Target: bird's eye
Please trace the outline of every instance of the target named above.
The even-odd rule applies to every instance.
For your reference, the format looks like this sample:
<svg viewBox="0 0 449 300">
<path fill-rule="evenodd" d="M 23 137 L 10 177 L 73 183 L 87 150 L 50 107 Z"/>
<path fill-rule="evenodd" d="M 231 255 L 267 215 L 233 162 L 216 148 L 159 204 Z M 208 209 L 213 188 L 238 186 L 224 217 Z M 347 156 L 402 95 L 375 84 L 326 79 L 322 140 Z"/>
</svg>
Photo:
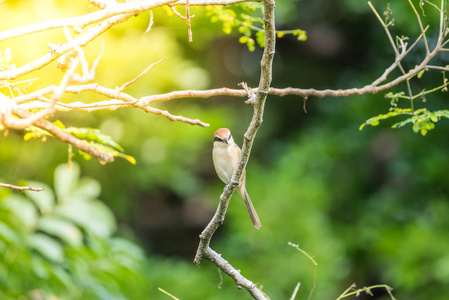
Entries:
<svg viewBox="0 0 449 300">
<path fill-rule="evenodd" d="M 214 143 L 215 141 L 222 142 L 224 141 L 220 138 L 216 136 L 214 136 Z"/>
<path fill-rule="evenodd" d="M 228 140 L 229 140 L 233 137 L 232 136 L 230 133 L 229 136 Z"/>
</svg>

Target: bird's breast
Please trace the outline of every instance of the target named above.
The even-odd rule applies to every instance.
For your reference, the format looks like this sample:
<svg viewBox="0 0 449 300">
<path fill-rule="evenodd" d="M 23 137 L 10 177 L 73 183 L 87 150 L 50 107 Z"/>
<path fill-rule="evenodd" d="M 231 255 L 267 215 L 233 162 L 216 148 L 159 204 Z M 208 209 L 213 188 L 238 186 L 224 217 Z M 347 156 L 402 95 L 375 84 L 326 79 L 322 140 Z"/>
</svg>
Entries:
<svg viewBox="0 0 449 300">
<path fill-rule="evenodd" d="M 227 183 L 232 174 L 234 170 L 233 165 L 233 159 L 230 152 L 228 151 L 228 147 L 224 147 L 214 146 L 213 151 L 213 160 L 215 169 L 220 179 L 225 183 Z"/>
</svg>

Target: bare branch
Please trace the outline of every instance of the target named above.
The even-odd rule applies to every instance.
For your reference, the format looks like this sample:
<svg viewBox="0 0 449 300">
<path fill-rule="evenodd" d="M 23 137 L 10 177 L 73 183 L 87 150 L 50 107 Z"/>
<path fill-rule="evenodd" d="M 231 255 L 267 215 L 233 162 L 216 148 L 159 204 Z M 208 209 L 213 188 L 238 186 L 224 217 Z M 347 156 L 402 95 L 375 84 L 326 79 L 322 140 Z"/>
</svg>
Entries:
<svg viewBox="0 0 449 300">
<path fill-rule="evenodd" d="M 191 6 L 196 6 L 217 5 L 221 5 L 225 6 L 244 2 L 261 2 L 264 0 L 189 0 Z M 186 5 L 186 0 L 181 0 L 174 3 L 172 4 L 175 5 Z"/>
<path fill-rule="evenodd" d="M 129 19 L 132 15 L 127 14 L 113 17 L 101 23 L 90 29 L 84 34 L 76 37 L 72 43 L 68 43 L 58 46 L 54 45 L 49 53 L 41 57 L 26 65 L 20 67 L 16 69 L 5 71 L 0 72 L 0 79 L 14 79 L 20 76 L 24 75 L 42 68 L 58 58 L 64 54 L 70 51 L 74 50 L 74 45 L 81 47 L 85 46 L 97 37 L 115 25 L 123 22 Z"/>
<path fill-rule="evenodd" d="M 421 30 L 423 37 L 426 50 L 426 54 L 429 55 L 430 53 L 429 47 L 426 36 L 424 28 L 420 17 L 415 7 L 411 1 L 412 0 L 408 0 L 408 1 L 414 12 Z"/>
<path fill-rule="evenodd" d="M 40 23 L 27 25 L 20 27 L 4 31 L 0 33 L 0 41 L 32 33 L 34 33 L 51 29 L 66 27 L 72 27 L 81 28 L 102 21 L 106 20 L 112 17 L 126 14 L 130 16 L 145 11 L 164 5 L 175 2 L 177 0 L 142 0 L 144 1 L 120 3 L 112 3 L 104 9 L 88 14 L 83 15 L 76 17 L 45 21 Z"/>
<path fill-rule="evenodd" d="M 0 41 L 42 31 L 65 27 L 72 27 L 81 29 L 87 26 L 107 19 L 111 17 L 126 14 L 131 16 L 137 13 L 150 10 L 154 8 L 169 4 L 180 5 L 186 5 L 188 1 L 190 1 L 189 5 L 194 6 L 219 5 L 229 5 L 244 2 L 261 2 L 261 0 L 186 0 L 182 1 L 170 0 L 143 0 L 135 2 L 117 3 L 114 1 L 108 1 L 107 5 L 102 4 L 98 1 L 96 1 L 100 7 L 105 7 L 104 9 L 88 14 L 75 17 L 54 20 L 50 20 L 34 24 L 26 25 L 0 32 Z"/>
<path fill-rule="evenodd" d="M 215 214 L 207 226 L 200 235 L 200 241 L 194 261 L 198 266 L 204 256 L 219 267 L 227 274 L 234 279 L 238 287 L 242 286 L 256 299 L 268 299 L 268 297 L 250 281 L 245 278 L 217 253 L 210 248 L 210 241 L 217 228 L 223 223 L 229 202 L 230 198 L 238 185 L 242 176 L 244 170 L 249 159 L 250 151 L 258 129 L 262 123 L 264 108 L 272 78 L 272 64 L 275 52 L 275 30 L 274 11 L 275 5 L 274 0 L 264 0 L 265 46 L 261 62 L 261 74 L 258 88 L 255 99 L 253 117 L 245 135 L 241 153 L 239 158 L 238 165 L 225 189 L 220 197 L 219 205 Z M 242 282 L 243 278 L 246 281 Z"/>
<path fill-rule="evenodd" d="M 65 88 L 65 92 L 78 94 L 84 91 L 91 91 L 110 98 L 113 100 L 102 101 L 86 104 L 81 102 L 65 103 L 57 102 L 54 107 L 58 111 L 80 110 L 89 112 L 102 109 L 115 110 L 119 108 L 128 107 L 132 106 L 143 110 L 147 112 L 163 116 L 173 121 L 179 121 L 194 125 L 199 125 L 203 127 L 209 127 L 209 124 L 196 119 L 192 119 L 181 116 L 176 116 L 171 114 L 167 111 L 151 107 L 149 107 L 147 101 L 141 101 L 145 98 L 137 99 L 123 92 L 120 92 L 119 89 L 111 89 L 94 84 L 87 84 L 89 85 L 70 86 Z M 15 98 L 16 103 L 24 103 L 19 105 L 23 110 L 35 109 L 46 109 L 51 101 L 43 97 L 44 95 L 52 93 L 55 87 L 47 87 L 33 93 L 21 96 Z M 24 125 L 22 128 L 28 127 L 33 122 L 31 122 Z M 36 101 L 29 103 L 27 102 L 36 99 L 41 101 Z M 31 119 L 34 121 L 39 118 L 36 118 Z"/>
<path fill-rule="evenodd" d="M 118 91 L 122 92 L 125 88 L 135 82 L 144 75 L 145 75 L 148 70 L 149 70 L 154 66 L 167 59 L 166 57 L 165 57 L 160 60 L 154 63 L 153 63 L 148 67 L 145 70 L 132 80 L 128 82 L 123 84 L 119 89 L 118 87 Z"/>
<path fill-rule="evenodd" d="M 25 186 L 18 186 L 10 184 L 2 183 L 0 183 L 0 187 L 10 188 L 11 189 L 23 191 L 25 190 L 36 191 L 41 191 L 45 189 L 43 188 L 36 188 Z"/>
</svg>

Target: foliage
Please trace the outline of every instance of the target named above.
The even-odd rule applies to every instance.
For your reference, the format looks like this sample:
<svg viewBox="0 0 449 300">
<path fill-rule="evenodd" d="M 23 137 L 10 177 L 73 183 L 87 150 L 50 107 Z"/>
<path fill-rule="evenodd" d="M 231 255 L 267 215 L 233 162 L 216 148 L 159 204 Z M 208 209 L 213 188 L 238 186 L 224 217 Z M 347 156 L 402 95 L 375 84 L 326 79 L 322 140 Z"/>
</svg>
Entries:
<svg viewBox="0 0 449 300">
<path fill-rule="evenodd" d="M 65 132 L 70 134 L 76 137 L 90 145 L 93 148 L 105 154 L 115 157 L 121 157 L 133 164 L 137 164 L 136 163 L 135 159 L 129 155 L 123 154 L 124 149 L 109 136 L 103 133 L 98 129 L 91 128 L 65 127 L 63 123 L 59 120 L 52 123 L 61 128 Z M 32 138 L 42 138 L 42 141 L 46 141 L 46 137 L 52 135 L 46 131 L 41 129 L 34 126 L 30 126 L 24 130 L 28 131 L 24 136 L 24 140 L 26 141 Z M 84 159 L 88 160 L 92 157 L 83 151 L 79 150 L 79 152 Z M 71 152 L 71 148 L 69 145 L 69 152 Z"/>
<path fill-rule="evenodd" d="M 422 99 L 423 103 L 427 102 L 427 95 L 433 94 L 439 91 L 444 92 L 448 91 L 447 86 L 449 83 L 446 77 L 447 66 L 435 68 L 442 70 L 443 80 L 443 84 L 428 90 L 424 89 L 415 95 L 412 91 L 412 84 L 409 78 L 406 82 L 407 93 L 403 91 L 396 93 L 390 92 L 385 95 L 386 99 L 390 99 L 390 112 L 376 116 L 369 119 L 358 128 L 361 130 L 367 125 L 377 126 L 381 120 L 385 120 L 394 117 L 407 115 L 412 116 L 402 121 L 393 124 L 391 128 L 400 128 L 408 124 L 413 124 L 412 128 L 415 133 L 420 132 L 424 137 L 429 130 L 435 129 L 435 124 L 443 117 L 448 118 L 448 110 L 429 111 L 427 108 L 423 108 L 415 110 L 415 103 L 417 99 Z M 396 44 L 394 47 L 397 54 L 398 48 L 405 52 L 408 44 L 409 36 L 396 36 Z M 390 4 L 387 4 L 387 8 L 384 13 L 385 21 L 384 20 L 385 27 L 394 27 L 394 19 L 390 20 L 390 16 L 393 12 L 390 7 Z M 425 17 L 424 3 L 430 4 L 439 11 L 438 7 L 434 4 L 428 1 L 420 1 L 420 6 Z M 398 107 L 400 99 L 408 100 L 408 108 L 402 108 Z M 416 79 L 422 79 L 424 74 L 430 70 L 426 67 L 416 75 Z M 409 0 L 411 6 L 419 18 L 413 3 Z M 402 74 L 406 74 L 401 64 L 399 64 Z M 380 17 L 370 3 L 370 5 L 379 19 Z M 426 48 L 428 46 L 426 40 Z M 447 43 L 446 41 L 443 45 Z"/>
<path fill-rule="evenodd" d="M 359 129 L 362 130 L 365 125 L 377 126 L 383 120 L 398 116 L 411 116 L 403 121 L 395 123 L 390 127 L 395 128 L 400 128 L 408 124 L 413 124 L 413 130 L 415 133 L 420 132 L 424 137 L 428 131 L 435 128 L 435 124 L 442 118 L 449 118 L 449 110 L 440 110 L 431 112 L 424 108 L 413 111 L 410 109 L 401 109 L 397 108 L 386 114 L 381 114 L 375 117 L 368 119 L 365 123 L 361 125 Z"/>
<path fill-rule="evenodd" d="M 302 282 L 296 299 L 306 299 L 312 286 L 314 269 L 309 260 L 287 245 L 288 240 L 298 244 L 318 262 L 317 285 L 312 299 L 335 299 L 354 281 L 359 287 L 383 283 L 394 288 L 396 299 L 446 299 L 449 293 L 448 218 L 449 211 L 447 173 L 449 143 L 444 122 L 422 138 L 406 130 L 399 132 L 380 128 L 356 132 L 360 122 L 385 109 L 385 101 L 376 96 L 363 96 L 356 99 L 307 101 L 307 115 L 296 98 L 270 98 L 263 125 L 259 132 L 247 170 L 247 187 L 262 221 L 262 230 L 253 230 L 241 199 L 235 195 L 223 226 L 214 242 L 216 248 L 275 299 L 289 299 L 296 284 Z M 42 231 L 37 232 L 62 245 L 64 262 L 76 257 L 70 264 L 53 262 L 29 246 L 25 238 L 30 235 L 18 214 L 1 209 L 1 246 L 15 240 L 18 246 L 5 251 L 0 266 L 0 298 L 9 299 L 4 289 L 9 286 L 14 300 L 29 291 L 42 290 L 49 295 L 67 292 L 61 280 L 91 299 L 99 299 L 89 287 L 128 290 L 114 294 L 131 299 L 167 299 L 156 288 L 160 287 L 181 299 L 251 299 L 245 292 L 236 289 L 234 283 L 223 275 L 223 282 L 216 268 L 207 262 L 202 262 L 200 270 L 192 264 L 199 234 L 210 213 L 214 211 L 223 186 L 214 173 L 210 156 L 211 138 L 214 128 L 231 127 L 236 142 L 240 143 L 252 108 L 225 96 L 212 99 L 194 99 L 159 105 L 183 112 L 194 113 L 211 124 L 211 129 L 196 128 L 163 120 L 135 111 L 81 113 L 72 117 L 62 113 L 56 116 L 66 124 L 102 129 L 140 162 L 135 166 L 119 160 L 106 166 L 80 160 L 82 172 L 102 183 L 102 198 L 119 218 L 120 224 L 132 225 L 145 245 L 148 261 L 144 261 L 132 242 L 124 246 L 127 254 L 118 251 L 125 262 L 131 252 L 140 264 L 131 280 L 120 272 L 94 272 L 90 266 L 105 266 L 122 261 L 110 253 L 115 237 L 97 238 L 87 236 L 83 228 L 71 221 L 67 222 L 82 232 L 83 243 L 77 248 Z M 110 86 L 119 86 L 141 72 L 146 65 L 168 55 L 164 67 L 148 74 L 129 88 L 137 96 L 177 89 L 221 84 L 223 79 L 232 84 L 249 78 L 230 74 L 223 62 L 221 46 L 231 44 L 209 26 L 198 27 L 193 44 L 187 44 L 185 22 L 174 18 L 159 18 L 155 10 L 155 23 L 149 34 L 142 34 L 149 25 L 144 15 L 114 29 L 104 37 L 106 47 L 115 51 L 106 52 L 97 71 L 99 81 Z M 276 57 L 282 62 L 274 69 L 273 78 L 277 86 L 298 86 L 320 88 L 347 86 L 362 86 L 380 74 L 394 59 L 388 41 L 371 19 L 365 2 L 357 0 L 334 1 L 319 0 L 315 1 L 276 1 L 278 11 L 286 11 L 311 24 L 307 30 L 326 25 L 341 35 L 344 47 L 322 56 L 311 44 L 298 46 L 287 39 L 279 39 Z M 29 140 L 23 148 L 23 138 L 18 132 L 10 131 L 8 138 L 0 138 L 1 178 L 7 183 L 26 177 L 48 182 L 56 166 L 67 159 L 66 147 L 49 141 L 43 145 L 37 140 Z M 395 16 L 395 30 L 411 35 L 419 29 L 406 1 L 395 1 L 390 4 Z M 23 47 L 23 39 L 10 41 L 18 64 L 32 60 L 40 48 L 38 39 L 32 42 L 35 47 Z M 240 63 L 246 71 L 254 61 L 246 50 L 236 47 L 234 59 L 226 59 L 226 64 Z M 444 93 L 433 93 L 426 103 L 428 113 L 434 113 L 447 104 Z M 56 10 L 46 5 L 48 16 L 72 15 L 78 5 L 70 1 Z M 34 1 L 17 1 L 16 6 L 29 24 L 37 17 L 29 7 Z M 39 79 L 40 86 L 59 75 L 50 71 Z M 211 16 L 206 20 L 197 13 L 191 24 L 209 24 Z M 417 84 L 437 82 L 426 72 Z M 0 22 L 21 23 L 6 12 Z M 0 203 L 12 195 L 9 191 L 2 189 Z M 386 297 L 386 291 L 374 289 L 375 298 Z M 397 96 L 399 109 L 411 109 L 398 101 L 409 100 Z M 170 252 L 168 246 L 174 239 L 178 247 Z M 402 114 L 394 118 L 413 118 L 413 114 Z M 32 201 L 28 193 L 18 202 Z M 294 22 L 283 26 L 294 28 L 302 25 Z M 186 76 L 193 70 L 205 76 Z M 205 44 L 199 30 L 210 38 Z M 142 266 L 148 279 L 142 283 Z M 241 56 L 247 60 L 242 63 L 237 58 Z M 41 269 L 46 278 L 38 277 Z M 32 268 L 34 259 L 38 267 Z"/>
<path fill-rule="evenodd" d="M 79 178 L 80 168 L 75 163 L 69 171 L 64 164 L 55 169 L 55 194 L 50 187 L 38 182 L 28 182 L 29 185 L 39 187 L 46 186 L 43 192 L 27 192 L 20 194 L 3 190 L 0 199 L 0 250 L 4 254 L 0 264 L 0 299 L 16 299 L 22 297 L 26 299 L 37 299 L 37 295 L 49 299 L 54 296 L 64 299 L 121 299 L 146 297 L 142 265 L 144 258 L 142 250 L 135 244 L 122 238 L 113 236 L 116 230 L 116 221 L 110 209 L 97 198 L 100 193 L 100 187 L 97 181 L 89 178 Z"/>
<path fill-rule="evenodd" d="M 207 6 L 206 9 L 208 11 L 207 15 L 212 23 L 218 22 L 218 21 L 222 22 L 222 29 L 224 33 L 231 34 L 233 28 L 237 28 L 241 36 L 238 41 L 242 44 L 246 44 L 250 52 L 255 50 L 256 41 L 258 46 L 262 48 L 265 46 L 264 27 L 264 22 L 260 15 L 263 7 L 262 3 L 240 3 L 229 8 L 221 6 Z M 303 30 L 297 29 L 295 30 L 277 30 L 277 38 L 283 38 L 287 33 L 297 37 L 298 41 L 307 41 L 307 33 Z M 255 35 L 255 39 L 253 38 L 253 34 Z"/>
</svg>

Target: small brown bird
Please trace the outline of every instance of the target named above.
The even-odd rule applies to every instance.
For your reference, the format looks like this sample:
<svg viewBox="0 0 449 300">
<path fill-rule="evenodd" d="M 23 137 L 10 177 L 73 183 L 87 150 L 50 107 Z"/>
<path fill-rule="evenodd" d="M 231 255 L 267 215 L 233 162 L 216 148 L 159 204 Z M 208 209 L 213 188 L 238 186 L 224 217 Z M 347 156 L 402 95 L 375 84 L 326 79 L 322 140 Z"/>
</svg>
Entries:
<svg viewBox="0 0 449 300">
<path fill-rule="evenodd" d="M 226 185 L 236 168 L 241 151 L 240 149 L 234 141 L 228 128 L 220 128 L 214 132 L 213 161 L 216 172 L 219 177 Z M 237 190 L 244 201 L 252 222 L 257 229 L 261 227 L 261 223 L 249 196 L 247 192 L 245 184 L 246 180 L 246 169 L 243 174 Z"/>
</svg>

